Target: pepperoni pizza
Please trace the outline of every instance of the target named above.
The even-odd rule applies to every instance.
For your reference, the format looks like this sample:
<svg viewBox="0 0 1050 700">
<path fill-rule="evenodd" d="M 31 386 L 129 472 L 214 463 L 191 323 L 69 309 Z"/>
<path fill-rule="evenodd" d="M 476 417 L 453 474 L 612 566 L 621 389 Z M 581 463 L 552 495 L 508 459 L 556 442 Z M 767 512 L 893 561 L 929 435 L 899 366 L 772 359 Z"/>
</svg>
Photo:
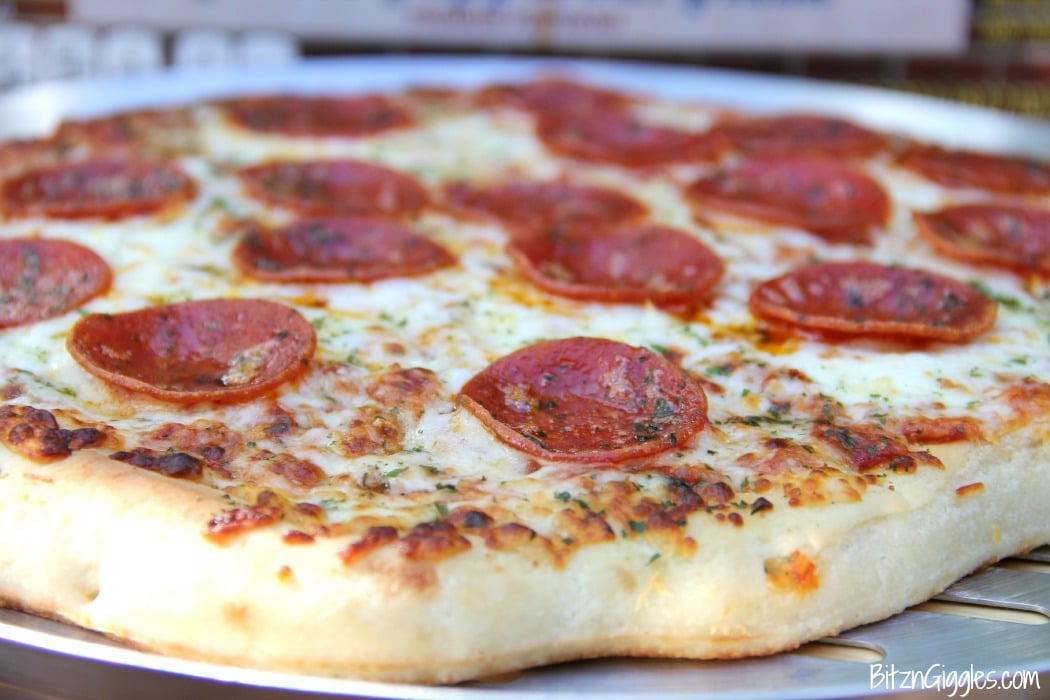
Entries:
<svg viewBox="0 0 1050 700">
<path fill-rule="evenodd" d="M 0 145 L 0 597 L 9 605 L 59 618 L 158 652 L 247 666 L 398 681 L 451 682 L 562 660 L 614 655 L 726 658 L 772 653 L 898 612 L 991 561 L 1050 542 L 1050 164 L 1032 158 L 946 147 L 818 113 L 751 114 L 716 105 L 677 101 L 564 78 L 541 77 L 469 88 L 418 87 L 365 94 L 255 94 L 65 122 L 50 136 Z"/>
</svg>

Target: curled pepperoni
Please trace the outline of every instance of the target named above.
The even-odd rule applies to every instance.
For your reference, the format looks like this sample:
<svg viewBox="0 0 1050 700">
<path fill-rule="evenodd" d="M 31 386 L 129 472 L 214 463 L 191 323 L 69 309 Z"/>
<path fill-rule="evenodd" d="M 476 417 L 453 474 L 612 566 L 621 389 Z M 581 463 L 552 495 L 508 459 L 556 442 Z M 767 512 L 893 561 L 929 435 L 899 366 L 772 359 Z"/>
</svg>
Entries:
<svg viewBox="0 0 1050 700">
<path fill-rule="evenodd" d="M 94 159 L 86 161 L 57 165 L 29 171 L 5 181 L 0 190 L 0 205 L 7 214 L 13 216 L 40 216 L 65 219 L 98 218 L 111 220 L 156 213 L 195 198 L 197 190 L 195 182 L 174 164 L 157 162 L 117 159 Z"/>
<path fill-rule="evenodd" d="M 902 340 L 964 342 L 972 339 L 994 326 L 998 308 L 993 301 L 964 283 L 927 271 L 862 262 L 809 264 L 759 285 L 750 296 L 750 309 L 757 317 L 814 332 L 888 338 Z"/>
<path fill-rule="evenodd" d="M 869 241 L 871 229 L 885 224 L 889 216 L 890 202 L 885 192 L 875 180 L 860 171 L 828 161 L 784 158 L 754 158 L 744 162 L 737 167 L 702 177 L 687 188 L 685 194 L 701 218 L 708 208 L 769 223 L 786 225 L 808 231 L 829 241 L 839 243 L 865 243 Z"/>
<path fill-rule="evenodd" d="M 311 325 L 294 309 L 269 301 L 253 299 L 212 299 L 160 306 L 119 314 L 90 314 L 75 324 L 67 341 L 68 351 L 83 368 L 112 385 L 174 403 L 187 404 L 206 401 L 229 403 L 252 399 L 304 373 L 316 347 L 316 335 Z"/>
<path fill-rule="evenodd" d="M 240 178 L 253 196 L 308 215 L 324 216 L 341 215 L 411 216 L 427 205 L 428 196 L 421 184 L 412 177 L 394 170 L 364 162 L 348 160 L 320 160 L 322 161 L 274 162 L 247 167 L 239 171 Z"/>
<path fill-rule="evenodd" d="M 693 132 L 642 122 L 623 111 L 595 111 L 588 113 L 554 114 L 545 116 L 538 121 L 537 134 L 552 152 L 578 159 L 641 168 L 688 162 L 709 162 L 721 155 L 723 140 L 705 132 Z"/>
<path fill-rule="evenodd" d="M 112 273 L 108 264 L 92 250 L 70 241 L 50 239 L 22 239 L 0 240 L 0 328 L 18 326 L 61 315 L 106 292 L 112 282 Z"/>
<path fill-rule="evenodd" d="M 413 119 L 408 111 L 387 97 L 375 95 L 336 97 L 279 95 L 234 98 L 219 104 L 226 114 L 238 126 L 255 132 L 288 136 L 326 137 L 331 136 L 365 136 L 412 125 Z"/>
<path fill-rule="evenodd" d="M 612 189 L 590 186 L 575 185 L 563 182 L 530 182 L 520 181 L 482 188 L 475 188 L 463 183 L 455 183 L 446 189 L 446 202 L 456 209 L 484 214 L 527 234 L 551 231 L 559 231 L 582 226 L 610 226 L 638 219 L 646 213 L 646 208 L 632 197 Z"/>
<path fill-rule="evenodd" d="M 654 225 L 636 225 L 607 229 L 579 229 L 517 238 L 509 245 L 509 252 L 535 285 L 547 291 L 571 298 L 607 302 L 643 303 L 648 301 L 660 305 L 677 305 L 694 303 L 705 300 L 722 276 L 724 267 L 720 259 L 705 245 L 682 231 Z"/>
<path fill-rule="evenodd" d="M 611 90 L 562 79 L 548 79 L 522 84 L 500 84 L 487 86 L 478 92 L 477 99 L 481 106 L 505 106 L 538 114 L 595 113 L 626 107 L 631 101 L 627 95 Z"/>
<path fill-rule="evenodd" d="M 949 257 L 981 265 L 991 265 L 1050 276 L 1050 210 L 995 204 L 974 204 L 951 207 L 930 213 L 915 213 L 915 220 L 919 234 L 936 249 Z"/>
<path fill-rule="evenodd" d="M 538 343 L 503 357 L 469 380 L 461 391 L 460 400 L 499 439 L 520 450 L 546 459 L 591 462 L 616 462 L 660 453 L 684 444 L 706 424 L 707 399 L 701 387 L 680 368 L 655 352 L 606 339 L 580 337 Z"/>
<path fill-rule="evenodd" d="M 266 229 L 252 225 L 234 250 L 233 260 L 244 273 L 258 279 L 282 282 L 367 282 L 387 278 L 419 275 L 454 264 L 456 258 L 442 246 L 398 223 L 378 218 L 312 218 L 298 220 L 280 229 Z"/>
<path fill-rule="evenodd" d="M 932 181 L 950 188 L 974 188 L 1001 193 L 1034 194 L 1050 192 L 1050 165 L 1023 159 L 966 150 L 949 150 L 930 145 L 913 144 L 901 154 L 898 161 L 900 165 Z"/>
<path fill-rule="evenodd" d="M 749 154 L 776 155 L 815 155 L 865 157 L 873 155 L 887 148 L 888 142 L 885 136 L 866 129 L 846 120 L 807 114 L 792 114 L 768 117 L 758 117 L 723 123 L 715 127 L 712 131 L 726 138 L 734 148 Z"/>
</svg>

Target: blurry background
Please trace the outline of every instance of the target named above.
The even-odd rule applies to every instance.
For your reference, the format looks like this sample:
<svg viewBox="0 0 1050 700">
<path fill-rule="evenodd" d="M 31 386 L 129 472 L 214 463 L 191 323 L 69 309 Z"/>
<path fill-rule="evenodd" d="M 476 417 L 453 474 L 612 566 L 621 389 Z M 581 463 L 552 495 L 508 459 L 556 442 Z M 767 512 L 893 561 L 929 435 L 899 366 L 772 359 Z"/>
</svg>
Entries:
<svg viewBox="0 0 1050 700">
<path fill-rule="evenodd" d="M 201 67 L 295 61 L 298 57 L 386 52 L 466 52 L 617 57 L 735 68 L 876 85 L 931 94 L 1050 119 L 1050 0 L 138 0 L 0 0 L 0 89 L 47 79 L 139 72 L 172 65 Z"/>
</svg>

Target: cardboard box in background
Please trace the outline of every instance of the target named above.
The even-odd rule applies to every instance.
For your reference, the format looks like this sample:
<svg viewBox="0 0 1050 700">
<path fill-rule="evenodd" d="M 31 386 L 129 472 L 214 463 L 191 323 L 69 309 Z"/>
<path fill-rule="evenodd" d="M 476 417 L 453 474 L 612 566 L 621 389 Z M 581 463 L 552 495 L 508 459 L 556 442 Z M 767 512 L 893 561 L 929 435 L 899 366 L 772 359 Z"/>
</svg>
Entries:
<svg viewBox="0 0 1050 700">
<path fill-rule="evenodd" d="M 610 54 L 720 51 L 953 54 L 965 52 L 970 36 L 970 0 L 641 0 L 179 0 L 132 4 L 121 0 L 68 0 L 68 18 L 89 23 L 135 22 L 172 29 L 196 25 L 243 28 L 247 20 L 257 26 L 291 31 L 306 40 L 377 42 L 536 49 L 599 50 Z"/>
<path fill-rule="evenodd" d="M 6 7 L 13 18 L 41 28 L 58 22 L 89 28 L 104 34 L 128 25 L 156 32 L 164 43 L 164 60 L 172 64 L 192 54 L 204 62 L 223 52 L 202 50 L 202 42 L 189 42 L 196 52 L 180 51 L 185 33 L 203 30 L 236 33 L 270 29 L 287 33 L 305 55 L 410 51 L 469 51 L 621 57 L 734 68 L 867 84 L 921 92 L 1050 119 L 1050 0 L 172 0 L 132 3 L 121 0 L 0 0 L 0 20 Z M 0 54 L 0 88 L 5 66 Z"/>
</svg>

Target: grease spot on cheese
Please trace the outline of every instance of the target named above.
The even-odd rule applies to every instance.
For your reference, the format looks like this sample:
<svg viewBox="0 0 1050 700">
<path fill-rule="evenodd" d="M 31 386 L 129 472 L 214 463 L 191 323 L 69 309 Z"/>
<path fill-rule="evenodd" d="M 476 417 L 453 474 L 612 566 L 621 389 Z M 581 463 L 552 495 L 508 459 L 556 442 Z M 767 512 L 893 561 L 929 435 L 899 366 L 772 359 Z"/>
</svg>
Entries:
<svg viewBox="0 0 1050 700">
<path fill-rule="evenodd" d="M 819 588 L 819 579 L 817 566 L 813 560 L 805 554 L 797 550 L 785 557 L 779 557 L 767 559 L 764 564 L 767 583 L 775 590 L 779 592 L 803 595 Z"/>
<path fill-rule="evenodd" d="M 642 609 L 649 603 L 651 598 L 655 595 L 659 595 L 666 594 L 667 592 L 663 578 L 659 573 L 654 573 L 649 579 L 636 600 L 635 607 L 636 610 Z"/>
</svg>

